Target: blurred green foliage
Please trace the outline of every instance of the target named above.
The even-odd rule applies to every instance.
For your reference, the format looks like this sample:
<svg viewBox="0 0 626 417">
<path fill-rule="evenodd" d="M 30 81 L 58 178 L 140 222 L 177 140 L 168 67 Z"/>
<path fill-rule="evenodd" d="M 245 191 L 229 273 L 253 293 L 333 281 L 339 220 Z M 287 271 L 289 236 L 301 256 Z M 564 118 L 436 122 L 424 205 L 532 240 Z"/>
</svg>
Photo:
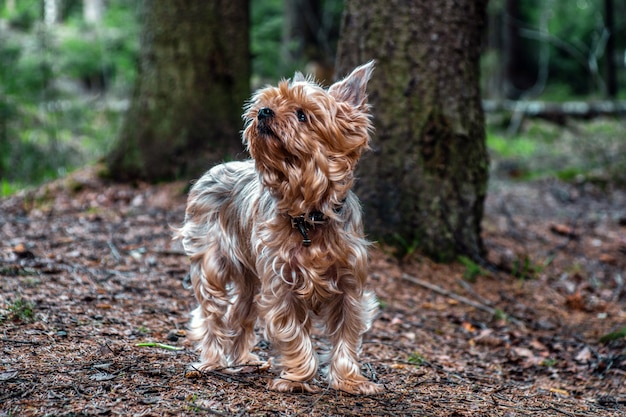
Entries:
<svg viewBox="0 0 626 417">
<path fill-rule="evenodd" d="M 119 126 L 127 98 L 135 76 L 139 27 L 136 17 L 137 4 L 120 0 L 108 1 L 105 15 L 99 25 L 88 25 L 82 20 L 81 1 L 66 1 L 62 10 L 63 22 L 48 28 L 42 22 L 42 1 L 15 1 L 10 9 L 6 1 L 0 3 L 0 31 L 3 40 L 0 44 L 0 179 L 2 196 L 23 186 L 55 178 L 72 169 L 94 160 L 106 152 Z"/>
<path fill-rule="evenodd" d="M 253 78 L 252 83 L 258 85 L 273 81 L 281 77 L 278 66 L 281 61 L 281 48 L 283 21 L 283 0 L 266 0 L 264 1 L 252 1 L 250 5 L 251 24 L 250 45 L 252 60 L 252 68 Z"/>
<path fill-rule="evenodd" d="M 283 0 L 250 1 L 251 26 L 250 31 L 250 47 L 251 51 L 253 76 L 252 83 L 253 87 L 275 82 L 282 78 L 288 78 L 296 71 L 304 71 L 307 62 L 285 62 L 283 55 L 284 49 L 292 46 L 283 44 L 283 35 L 285 22 Z M 319 24 L 323 36 L 329 44 L 330 49 L 335 50 L 339 34 L 340 21 L 344 5 L 344 0 L 320 0 L 322 11 Z"/>
<path fill-rule="evenodd" d="M 517 0 L 519 16 L 511 18 L 507 14 L 506 6 L 507 2 L 503 0 L 491 0 L 489 7 L 490 14 L 500 16 L 500 22 L 508 22 L 518 27 L 524 51 L 524 60 L 531 75 L 539 79 L 543 64 L 547 64 L 547 82 L 541 90 L 540 99 L 548 101 L 563 101 L 578 97 L 590 98 L 589 96 L 603 97 L 606 84 L 606 46 L 609 33 L 606 31 L 604 1 L 596 0 Z M 613 58 L 617 65 L 618 82 L 621 87 L 621 97 L 626 97 L 626 74 L 624 70 L 624 55 L 626 48 L 626 0 L 613 0 L 613 8 L 615 54 Z M 484 76 L 489 77 L 500 69 L 501 57 L 494 57 L 491 52 L 482 56 L 488 60 L 482 67 L 488 71 Z M 546 52 L 547 47 L 547 63 L 542 62 L 541 54 Z M 505 23 L 499 30 L 506 31 L 507 27 Z"/>
<path fill-rule="evenodd" d="M 550 35 L 550 54 L 549 69 L 552 82 L 547 85 L 545 96 L 563 100 L 575 96 L 601 93 L 604 87 L 603 83 L 605 64 L 604 55 L 608 33 L 605 28 L 604 2 L 594 0 L 556 1 L 526 0 L 522 3 L 524 12 L 528 17 L 530 22 L 538 22 L 542 13 L 548 13 L 548 31 Z M 626 47 L 626 4 L 618 0 L 614 2 L 615 45 L 617 51 L 621 51 L 620 56 Z M 534 50 L 538 50 L 537 45 Z"/>
<path fill-rule="evenodd" d="M 590 182 L 603 187 L 609 185 L 626 186 L 626 141 L 623 133 L 626 129 L 626 121 L 618 118 L 597 118 L 590 121 L 570 121 L 567 127 L 558 126 L 551 122 L 539 119 L 530 119 L 525 122 L 519 134 L 509 138 L 498 128 L 490 126 L 487 131 L 487 144 L 491 154 L 492 163 L 495 175 L 520 180 L 528 180 L 552 177 L 565 181 L 581 183 Z"/>
</svg>

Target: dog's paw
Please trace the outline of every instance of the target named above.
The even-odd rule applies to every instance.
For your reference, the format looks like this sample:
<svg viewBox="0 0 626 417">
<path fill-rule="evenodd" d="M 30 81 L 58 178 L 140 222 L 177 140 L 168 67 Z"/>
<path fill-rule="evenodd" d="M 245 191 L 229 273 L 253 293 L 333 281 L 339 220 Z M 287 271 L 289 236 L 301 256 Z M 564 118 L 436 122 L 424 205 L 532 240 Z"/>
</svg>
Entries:
<svg viewBox="0 0 626 417">
<path fill-rule="evenodd" d="M 257 360 L 250 361 L 245 363 L 241 365 L 231 366 L 224 370 L 225 372 L 234 373 L 251 373 L 267 371 L 271 368 L 271 361 L 262 361 L 257 358 Z"/>
<path fill-rule="evenodd" d="M 304 382 L 292 381 L 285 379 L 281 378 L 277 378 L 270 382 L 269 389 L 281 392 L 300 393 L 315 393 L 320 391 L 320 388 L 314 385 Z"/>
<path fill-rule="evenodd" d="M 348 380 L 336 381 L 330 385 L 331 387 L 337 390 L 345 392 L 352 394 L 361 395 L 368 395 L 377 394 L 383 392 L 384 388 L 380 385 L 374 383 L 364 378 L 360 378 L 353 380 Z"/>
</svg>

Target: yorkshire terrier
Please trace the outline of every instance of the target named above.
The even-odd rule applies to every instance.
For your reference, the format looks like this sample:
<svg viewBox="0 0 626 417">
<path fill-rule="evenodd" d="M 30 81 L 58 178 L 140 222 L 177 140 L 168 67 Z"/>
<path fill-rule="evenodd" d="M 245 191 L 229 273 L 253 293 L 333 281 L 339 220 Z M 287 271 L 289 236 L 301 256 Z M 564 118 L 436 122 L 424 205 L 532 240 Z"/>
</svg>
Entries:
<svg viewBox="0 0 626 417">
<path fill-rule="evenodd" d="M 264 324 L 266 336 L 279 355 L 280 375 L 270 383 L 270 388 L 286 392 L 313 392 L 320 389 L 313 383 L 320 363 L 331 387 L 354 394 L 380 393 L 381 387 L 362 376 L 358 357 L 363 333 L 368 330 L 377 309 L 376 298 L 364 286 L 367 275 L 367 242 L 364 237 L 359 200 L 351 190 L 355 165 L 368 145 L 372 123 L 365 89 L 374 66 L 371 62 L 355 69 L 349 76 L 325 89 L 297 72 L 292 80 L 281 81 L 277 87 L 267 87 L 255 93 L 245 108 L 243 140 L 252 159 L 217 165 L 202 176 L 190 190 L 184 223 L 177 233 L 191 262 L 190 275 L 198 306 L 192 313 L 190 338 L 196 342 L 201 355 L 197 370 L 228 369 L 235 372 L 247 364 L 260 364 L 259 357 L 250 351 L 255 345 L 254 327 L 259 317 Z M 331 346 L 322 356 L 316 354 L 311 338 L 313 322 L 319 323 Z"/>
</svg>

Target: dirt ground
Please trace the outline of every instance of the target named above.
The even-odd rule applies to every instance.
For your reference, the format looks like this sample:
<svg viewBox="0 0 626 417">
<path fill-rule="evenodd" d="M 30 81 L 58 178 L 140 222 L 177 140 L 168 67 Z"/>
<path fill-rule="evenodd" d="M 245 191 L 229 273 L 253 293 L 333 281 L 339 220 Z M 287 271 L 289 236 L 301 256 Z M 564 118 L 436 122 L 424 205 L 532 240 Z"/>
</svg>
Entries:
<svg viewBox="0 0 626 417">
<path fill-rule="evenodd" d="M 587 183 L 572 184 L 549 180 L 529 182 L 492 181 L 483 229 L 490 263 L 481 267 L 470 262 L 440 265 L 414 254 L 398 262 L 382 248 L 372 250 L 370 286 L 377 292 L 383 309 L 363 345 L 364 373 L 385 387 L 383 395 L 355 396 L 327 389 L 315 394 L 281 394 L 265 389 L 273 370 L 234 375 L 215 371 L 189 378 L 185 370 L 197 357 L 184 334 L 194 297 L 183 285 L 188 263 L 178 243 L 171 240 L 170 226 L 182 222 L 185 202 L 184 184 L 119 186 L 100 181 L 89 168 L 38 189 L 0 200 L 0 416 L 57 415 L 110 415 L 329 416 L 406 415 L 431 416 L 622 416 L 626 414 L 626 192 L 599 188 Z M 272 356 L 271 346 L 263 340 L 256 346 L 261 357 Z"/>
</svg>

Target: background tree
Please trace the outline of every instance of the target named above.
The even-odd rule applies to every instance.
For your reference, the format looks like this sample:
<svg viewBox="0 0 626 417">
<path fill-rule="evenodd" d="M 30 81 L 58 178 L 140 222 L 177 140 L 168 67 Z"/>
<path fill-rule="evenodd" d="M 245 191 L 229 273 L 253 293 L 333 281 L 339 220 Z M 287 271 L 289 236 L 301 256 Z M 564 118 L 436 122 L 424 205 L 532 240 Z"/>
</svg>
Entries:
<svg viewBox="0 0 626 417">
<path fill-rule="evenodd" d="M 479 60 L 482 30 L 486 12 L 486 0 L 403 0 L 394 2 L 394 8 L 385 0 L 347 0 L 338 50 L 338 72 L 343 75 L 349 68 L 374 58 L 378 61 L 370 87 L 370 99 L 375 117 L 376 132 L 373 142 L 373 151 L 361 161 L 358 170 L 357 192 L 364 206 L 366 230 L 372 238 L 393 243 L 405 249 L 418 248 L 437 259 L 448 260 L 461 253 L 480 258 L 484 251 L 481 236 L 481 224 L 488 177 L 488 157 L 485 140 L 484 120 L 479 91 Z"/>
<path fill-rule="evenodd" d="M 534 56 L 526 53 L 528 46 L 529 40 L 521 36 L 520 32 L 524 29 L 523 25 L 525 17 L 520 10 L 520 5 L 518 0 L 506 0 L 504 12 L 504 21 L 502 58 L 504 70 L 504 78 L 505 84 L 500 86 L 506 98 L 515 99 L 519 99 L 522 94 L 533 87 L 537 80 L 537 60 Z"/>
<path fill-rule="evenodd" d="M 344 1 L 330 0 L 291 0 L 283 2 L 284 17 L 282 47 L 282 58 L 285 75 L 296 69 L 313 74 L 320 83 L 329 85 L 333 82 L 334 61 L 339 33 L 339 23 Z"/>
<path fill-rule="evenodd" d="M 119 180 L 142 179 L 153 181 L 198 175 L 212 163 L 233 157 L 242 150 L 239 132 L 242 125 L 240 116 L 242 105 L 249 96 L 250 63 L 248 37 L 248 0 L 226 0 L 206 1 L 202 0 L 168 1 L 144 0 L 141 10 L 142 31 L 138 74 L 130 107 L 116 143 L 106 160 L 111 177 Z"/>
<path fill-rule="evenodd" d="M 96 25 L 101 23 L 103 16 L 105 12 L 105 5 L 103 0 L 83 0 L 83 19 L 87 24 Z"/>
</svg>

